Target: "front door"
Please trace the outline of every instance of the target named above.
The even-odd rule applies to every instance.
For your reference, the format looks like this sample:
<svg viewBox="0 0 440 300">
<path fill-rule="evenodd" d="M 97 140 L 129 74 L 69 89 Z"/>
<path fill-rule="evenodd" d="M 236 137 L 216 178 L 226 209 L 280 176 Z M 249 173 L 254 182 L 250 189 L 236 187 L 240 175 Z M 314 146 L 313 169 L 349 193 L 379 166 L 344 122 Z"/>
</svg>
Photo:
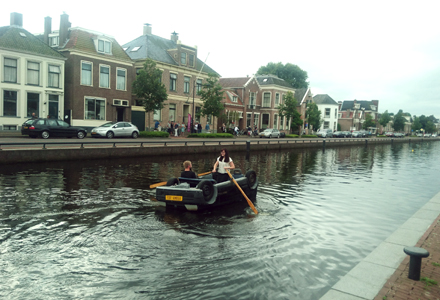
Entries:
<svg viewBox="0 0 440 300">
<path fill-rule="evenodd" d="M 125 108 L 121 107 L 118 107 L 117 110 L 117 122 L 121 122 L 124 121 L 124 112 Z"/>
</svg>

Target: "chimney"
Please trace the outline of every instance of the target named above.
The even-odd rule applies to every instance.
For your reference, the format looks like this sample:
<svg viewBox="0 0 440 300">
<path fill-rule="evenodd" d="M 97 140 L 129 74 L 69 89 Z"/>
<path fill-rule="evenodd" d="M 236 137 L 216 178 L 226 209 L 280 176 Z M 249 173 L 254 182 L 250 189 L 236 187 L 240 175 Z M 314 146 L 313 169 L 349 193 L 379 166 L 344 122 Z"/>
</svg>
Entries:
<svg viewBox="0 0 440 300">
<path fill-rule="evenodd" d="M 175 42 L 176 44 L 178 40 L 178 33 L 177 33 L 174 31 L 171 35 L 171 40 Z"/>
<path fill-rule="evenodd" d="M 47 44 L 49 44 L 49 34 L 50 34 L 52 30 L 51 29 L 51 21 L 52 21 L 51 17 L 47 16 L 46 18 L 45 16 L 44 29 L 44 42 Z"/>
<path fill-rule="evenodd" d="M 23 27 L 23 18 L 22 14 L 14 12 L 10 14 L 10 24 L 11 26 L 15 25 L 16 26 Z"/>
<path fill-rule="evenodd" d="M 145 23 L 143 29 L 143 35 L 147 35 L 147 34 L 151 35 L 152 33 L 152 29 L 151 24 Z"/>
<path fill-rule="evenodd" d="M 68 20 L 69 16 L 67 14 L 63 13 L 60 18 L 59 40 L 59 46 L 63 46 L 66 41 L 68 37 L 68 31 L 71 26 L 71 24 Z"/>
</svg>

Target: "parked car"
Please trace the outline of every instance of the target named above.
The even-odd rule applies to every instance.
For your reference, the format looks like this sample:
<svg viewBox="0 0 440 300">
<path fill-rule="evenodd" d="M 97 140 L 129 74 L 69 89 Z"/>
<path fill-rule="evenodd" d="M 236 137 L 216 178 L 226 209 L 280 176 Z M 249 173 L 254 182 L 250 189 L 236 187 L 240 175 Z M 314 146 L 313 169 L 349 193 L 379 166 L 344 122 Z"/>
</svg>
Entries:
<svg viewBox="0 0 440 300">
<path fill-rule="evenodd" d="M 286 136 L 285 132 L 280 132 L 280 138 L 285 138 Z"/>
<path fill-rule="evenodd" d="M 385 136 L 390 137 L 394 137 L 394 135 L 395 137 L 394 132 L 385 132 Z"/>
<path fill-rule="evenodd" d="M 345 138 L 346 136 L 345 132 L 341 131 L 337 131 L 333 133 L 333 137 L 338 138 Z"/>
<path fill-rule="evenodd" d="M 433 133 L 432 136 L 433 137 L 437 137 L 438 136 L 437 133 Z"/>
<path fill-rule="evenodd" d="M 429 133 L 427 133 L 423 135 L 425 136 L 423 137 L 427 138 L 431 137 L 431 134 Z"/>
<path fill-rule="evenodd" d="M 362 132 L 358 131 L 353 131 L 352 133 L 352 137 L 355 138 L 362 138 L 363 136 Z"/>
<path fill-rule="evenodd" d="M 423 137 L 423 134 L 421 133 L 419 133 L 415 136 L 419 137 Z"/>
<path fill-rule="evenodd" d="M 333 133 L 332 129 L 321 129 L 316 135 L 319 137 L 325 138 L 328 137 L 333 137 Z"/>
<path fill-rule="evenodd" d="M 45 139 L 52 137 L 76 137 L 82 140 L 87 134 L 87 130 L 81 127 L 75 127 L 70 125 L 64 121 L 55 119 L 49 119 L 37 118 L 35 119 L 30 119 L 24 122 L 21 130 L 22 135 L 29 135 L 29 137 L 34 138 L 39 136 Z"/>
<path fill-rule="evenodd" d="M 277 137 L 275 138 L 280 138 L 280 131 L 277 129 L 270 129 L 268 128 L 263 131 L 259 133 L 259 137 L 261 138 L 265 137 L 270 138 Z"/>
<path fill-rule="evenodd" d="M 137 127 L 131 123 L 127 122 L 109 122 L 97 127 L 92 129 L 91 134 L 92 137 L 105 137 L 109 138 L 118 137 L 131 137 L 136 139 L 139 135 L 139 131 Z"/>
<path fill-rule="evenodd" d="M 405 136 L 405 134 L 403 133 L 394 133 L 394 137 L 399 138 L 404 138 Z"/>
<path fill-rule="evenodd" d="M 351 138 L 352 137 L 352 133 L 349 131 L 343 131 L 344 134 L 346 138 Z"/>
</svg>

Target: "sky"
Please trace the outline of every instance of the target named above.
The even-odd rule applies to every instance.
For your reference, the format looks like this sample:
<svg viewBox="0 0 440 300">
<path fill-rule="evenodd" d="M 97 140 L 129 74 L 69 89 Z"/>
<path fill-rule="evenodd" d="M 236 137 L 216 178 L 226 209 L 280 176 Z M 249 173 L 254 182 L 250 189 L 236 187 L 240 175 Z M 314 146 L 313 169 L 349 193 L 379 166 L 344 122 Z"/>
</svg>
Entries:
<svg viewBox="0 0 440 300">
<path fill-rule="evenodd" d="M 223 77 L 240 77 L 251 76 L 270 62 L 295 64 L 307 72 L 312 95 L 327 94 L 337 102 L 347 100 L 379 100 L 379 112 L 397 113 L 400 109 L 413 115 L 422 115 L 440 117 L 440 27 L 438 15 L 440 0 L 409 1 L 405 0 L 373 0 L 365 1 L 355 0 L 249 1 L 245 0 L 237 1 L 225 0 L 220 2 L 204 1 L 135 1 L 113 4 L 100 1 L 22 1 L 18 0 L 3 2 L 0 14 L 0 27 L 9 25 L 11 11 L 23 14 L 23 28 L 35 34 L 44 32 L 44 18 L 49 15 L 52 19 L 52 30 L 58 29 L 60 14 L 67 13 L 73 27 L 81 27 L 113 36 L 122 45 L 142 35 L 144 22 L 152 25 L 152 34 L 169 39 L 172 32 L 176 31 L 182 44 L 198 47 L 198 57 Z"/>
</svg>

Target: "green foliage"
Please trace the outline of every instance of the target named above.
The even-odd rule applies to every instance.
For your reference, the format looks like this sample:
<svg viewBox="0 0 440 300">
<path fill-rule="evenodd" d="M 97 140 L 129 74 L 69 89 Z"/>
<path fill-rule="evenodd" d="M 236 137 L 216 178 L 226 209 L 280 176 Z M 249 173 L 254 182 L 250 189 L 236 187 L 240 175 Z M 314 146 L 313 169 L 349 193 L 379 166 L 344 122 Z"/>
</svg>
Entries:
<svg viewBox="0 0 440 300">
<path fill-rule="evenodd" d="M 363 122 L 363 127 L 361 127 L 365 130 L 366 130 L 370 127 L 376 127 L 376 124 L 371 115 L 372 114 L 366 114 L 364 124 Z"/>
<path fill-rule="evenodd" d="M 338 122 L 337 127 L 337 131 L 342 131 L 341 128 L 341 126 Z"/>
<path fill-rule="evenodd" d="M 306 116 L 309 128 L 310 128 L 310 125 L 312 125 L 315 131 L 319 129 L 321 125 L 321 112 L 316 104 L 317 103 L 312 102 L 307 105 Z"/>
<path fill-rule="evenodd" d="M 188 135 L 188 138 L 231 138 L 235 137 L 231 134 L 227 133 L 192 133 Z"/>
<path fill-rule="evenodd" d="M 201 116 L 212 115 L 219 118 L 221 112 L 225 109 L 222 101 L 224 99 L 223 95 L 222 88 L 218 82 L 218 76 L 214 74 L 209 74 L 209 76 L 205 83 L 202 87 L 198 94 L 199 94 L 203 103 L 200 113 Z"/>
<path fill-rule="evenodd" d="M 386 127 L 389 122 L 391 121 L 391 117 L 389 113 L 388 114 L 388 110 L 385 111 L 385 112 L 381 114 L 381 116 L 379 120 L 379 124 L 383 126 L 384 127 Z"/>
<path fill-rule="evenodd" d="M 139 136 L 140 137 L 151 138 L 158 137 L 162 138 L 165 137 L 169 137 L 169 133 L 164 131 L 140 131 Z"/>
<path fill-rule="evenodd" d="M 284 115 L 287 119 L 287 123 L 290 119 L 291 121 L 291 127 L 293 128 L 297 128 L 303 124 L 303 120 L 301 119 L 301 115 L 297 110 L 297 108 L 298 104 L 291 91 L 289 91 L 286 96 L 283 103 L 279 104 L 278 108 L 279 110 L 279 114 L 282 118 Z"/>
<path fill-rule="evenodd" d="M 302 138 L 319 138 L 315 135 L 302 135 Z"/>
<path fill-rule="evenodd" d="M 436 267 L 440 267 L 440 264 L 436 262 L 432 262 L 432 265 Z"/>
<path fill-rule="evenodd" d="M 229 114 L 223 114 L 221 115 L 221 119 L 225 120 L 225 124 L 227 128 L 227 131 L 232 133 L 234 131 L 228 127 L 231 123 L 238 124 L 239 118 L 239 113 L 236 111 L 230 111 Z"/>
<path fill-rule="evenodd" d="M 133 89 L 133 94 L 135 94 L 138 99 L 142 101 L 142 105 L 147 113 L 152 112 L 156 110 L 161 110 L 164 106 L 164 102 L 168 97 L 166 89 L 163 83 L 161 83 L 162 71 L 156 68 L 156 64 L 152 59 L 147 59 L 144 64 L 143 69 L 140 70 L 134 81 L 132 85 Z M 148 124 L 150 124 L 150 114 L 148 114 Z"/>
<path fill-rule="evenodd" d="M 433 123 L 430 119 L 427 123 L 425 128 L 426 132 L 431 133 L 437 132 L 437 129 L 434 123 Z"/>
<path fill-rule="evenodd" d="M 256 74 L 259 75 L 273 74 L 289 83 L 293 88 L 307 88 L 310 84 L 307 82 L 308 76 L 307 72 L 303 70 L 296 65 L 288 63 L 284 66 L 281 62 L 277 63 L 270 62 L 265 66 L 261 66 L 258 70 Z"/>
<path fill-rule="evenodd" d="M 417 131 L 418 131 L 423 128 L 422 125 L 421 121 L 420 123 L 420 118 L 415 116 L 414 117 L 413 122 L 411 127 L 414 132 Z"/>
<path fill-rule="evenodd" d="M 393 127 L 395 131 L 400 131 L 404 130 L 406 120 L 403 116 L 403 112 L 402 110 L 398 110 L 400 111 L 394 116 L 393 123 Z"/>
<path fill-rule="evenodd" d="M 287 137 L 285 138 L 299 138 L 299 136 L 295 134 L 290 134 L 285 136 Z"/>
<path fill-rule="evenodd" d="M 438 283 L 438 282 L 434 280 L 427 277 L 423 277 L 419 280 L 422 282 L 424 282 L 426 287 L 433 286 L 433 285 L 437 285 Z"/>
</svg>

